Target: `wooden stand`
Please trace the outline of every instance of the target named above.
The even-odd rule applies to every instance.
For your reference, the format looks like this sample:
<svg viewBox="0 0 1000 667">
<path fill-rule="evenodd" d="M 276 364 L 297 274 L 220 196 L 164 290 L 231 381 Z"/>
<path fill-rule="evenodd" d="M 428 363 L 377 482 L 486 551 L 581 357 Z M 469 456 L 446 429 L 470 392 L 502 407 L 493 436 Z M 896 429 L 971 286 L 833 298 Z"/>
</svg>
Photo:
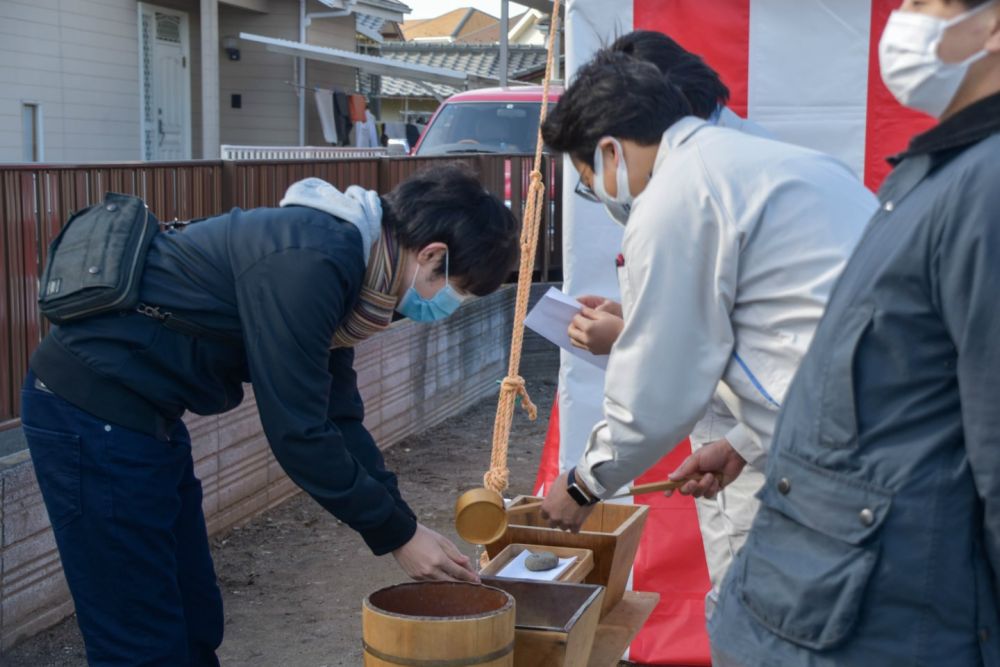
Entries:
<svg viewBox="0 0 1000 667">
<path fill-rule="evenodd" d="M 622 600 L 603 618 L 597 628 L 588 667 L 617 667 L 625 652 L 655 608 L 660 598 L 659 593 L 639 592 L 624 592 Z"/>
<path fill-rule="evenodd" d="M 636 553 L 649 507 L 601 502 L 594 510 L 579 533 L 570 533 L 550 528 L 537 507 L 525 512 L 512 514 L 505 532 L 501 538 L 486 546 L 490 557 L 498 557 L 509 544 L 537 545 L 546 548 L 586 549 L 593 553 L 593 569 L 583 580 L 588 584 L 606 587 L 599 620 L 595 630 L 590 626 L 593 638 L 588 660 L 577 653 L 576 662 L 565 662 L 566 650 L 561 649 L 555 661 L 531 662 L 535 657 L 549 655 L 537 649 L 526 654 L 524 640 L 539 638 L 527 628 L 517 627 L 518 638 L 522 640 L 521 651 L 515 646 L 515 665 L 569 665 L 576 667 L 616 667 L 630 644 L 651 614 L 659 600 L 658 593 L 625 592 L 627 581 Z M 544 638 L 549 649 L 569 648 L 556 633 L 547 632 Z M 521 496 L 512 501 L 512 509 L 541 499 Z M 534 586 L 573 586 L 573 584 L 533 582 Z M 581 629 L 586 629 L 586 623 L 581 623 Z"/>
<path fill-rule="evenodd" d="M 546 520 L 542 518 L 540 508 L 511 516 L 506 531 L 500 539 L 486 546 L 489 557 L 496 557 L 508 544 L 528 544 L 549 547 L 566 547 L 593 551 L 594 568 L 585 579 L 585 583 L 601 585 L 607 588 L 602 608 L 602 618 L 612 610 L 622 598 L 635 557 L 649 508 L 644 505 L 601 503 L 596 506 L 579 533 L 572 533 L 551 528 Z M 511 509 L 543 499 L 519 495 L 511 504 Z"/>
</svg>

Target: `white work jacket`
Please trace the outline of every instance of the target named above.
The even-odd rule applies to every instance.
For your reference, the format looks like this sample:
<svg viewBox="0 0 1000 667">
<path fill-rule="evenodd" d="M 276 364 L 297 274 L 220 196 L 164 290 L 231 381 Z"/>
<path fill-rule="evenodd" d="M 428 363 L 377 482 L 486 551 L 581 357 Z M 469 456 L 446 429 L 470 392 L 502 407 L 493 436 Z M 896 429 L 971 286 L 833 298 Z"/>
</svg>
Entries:
<svg viewBox="0 0 1000 667">
<path fill-rule="evenodd" d="M 625 326 L 611 352 L 605 381 L 604 420 L 595 426 L 577 470 L 578 477 L 596 494 L 605 498 L 644 472 L 690 433 L 713 399 L 727 407 L 737 424 L 724 435 L 749 463 L 761 468 L 768 449 L 780 403 L 818 324 L 831 290 L 878 202 L 843 163 L 829 156 L 803 148 L 712 125 L 693 117 L 681 120 L 664 133 L 649 184 L 633 204 L 622 245 L 624 264 L 618 269 Z"/>
</svg>

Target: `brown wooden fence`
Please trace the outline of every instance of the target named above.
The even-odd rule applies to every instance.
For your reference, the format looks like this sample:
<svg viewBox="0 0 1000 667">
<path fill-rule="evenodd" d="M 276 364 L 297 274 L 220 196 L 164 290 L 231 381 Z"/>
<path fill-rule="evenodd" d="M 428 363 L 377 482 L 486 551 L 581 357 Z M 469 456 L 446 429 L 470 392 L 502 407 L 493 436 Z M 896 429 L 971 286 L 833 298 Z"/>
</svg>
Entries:
<svg viewBox="0 0 1000 667">
<path fill-rule="evenodd" d="M 188 220 L 220 214 L 233 208 L 275 207 L 289 184 L 312 175 L 343 187 L 353 184 L 385 193 L 422 168 L 438 163 L 457 161 L 453 158 L 389 157 L 373 159 L 340 159 L 332 161 L 191 161 L 171 163 L 132 163 L 89 165 L 0 165 L 0 431 L 17 425 L 19 410 L 19 389 L 30 356 L 47 328 L 36 307 L 38 283 L 48 245 L 66 219 L 75 211 L 100 201 L 108 190 L 142 197 L 161 221 Z M 520 218 L 531 166 L 531 156 L 475 155 L 457 160 L 469 164 L 479 175 L 488 190 L 509 200 L 513 212 Z M 561 276 L 561 205 L 559 193 L 562 159 L 546 156 L 543 173 L 549 186 L 536 264 L 538 278 L 557 281 Z"/>
</svg>

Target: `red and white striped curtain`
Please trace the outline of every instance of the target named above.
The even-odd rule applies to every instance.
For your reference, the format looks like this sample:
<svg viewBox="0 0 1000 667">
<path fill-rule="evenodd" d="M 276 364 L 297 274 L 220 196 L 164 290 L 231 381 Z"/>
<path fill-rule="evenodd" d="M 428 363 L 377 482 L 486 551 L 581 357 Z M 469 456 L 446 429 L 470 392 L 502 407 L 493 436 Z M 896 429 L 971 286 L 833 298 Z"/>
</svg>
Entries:
<svg viewBox="0 0 1000 667">
<path fill-rule="evenodd" d="M 904 149 L 910 137 L 930 127 L 932 119 L 900 107 L 879 79 L 877 44 L 890 12 L 902 3 L 897 0 L 570 0 L 566 9 L 567 77 L 599 48 L 632 29 L 660 30 L 703 58 L 721 74 L 732 95 L 729 107 L 772 131 L 779 139 L 831 153 L 849 165 L 875 191 L 890 170 L 885 158 Z M 710 665 L 708 643 L 704 625 L 704 596 L 710 586 L 695 509 L 691 499 L 653 495 L 636 499 L 652 507 L 633 572 L 632 588 L 661 592 L 661 604 L 631 647 L 629 659 L 642 664 Z M 619 299 L 614 261 L 621 243 L 621 229 L 609 220 L 601 207 L 573 196 L 576 172 L 567 164 L 564 188 L 564 290 L 570 295 L 597 294 Z M 601 418 L 603 372 L 573 356 L 563 354 L 558 401 L 554 410 L 536 486 L 542 492 L 558 473 L 577 462 L 593 425 Z M 638 482 L 662 480 L 691 450 L 685 441 Z"/>
</svg>

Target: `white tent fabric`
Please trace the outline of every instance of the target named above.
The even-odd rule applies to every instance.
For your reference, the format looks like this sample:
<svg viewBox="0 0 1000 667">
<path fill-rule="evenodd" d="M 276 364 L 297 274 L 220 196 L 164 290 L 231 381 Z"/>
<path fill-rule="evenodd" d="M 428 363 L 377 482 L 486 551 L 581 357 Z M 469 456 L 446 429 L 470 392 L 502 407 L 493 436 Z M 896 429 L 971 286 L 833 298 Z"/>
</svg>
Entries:
<svg viewBox="0 0 1000 667">
<path fill-rule="evenodd" d="M 871 0 L 784 0 L 779 2 L 758 0 L 750 2 L 749 47 L 748 117 L 774 133 L 777 138 L 830 153 L 843 160 L 861 177 L 864 169 L 869 61 Z M 623 231 L 608 218 L 602 207 L 573 195 L 577 174 L 567 160 L 564 171 L 564 292 L 574 296 L 593 294 L 619 299 L 614 263 Z M 591 430 L 602 413 L 603 371 L 564 353 L 560 373 L 560 461 L 563 468 L 573 465 L 581 454 Z M 633 3 L 598 0 L 569 0 L 567 11 L 567 79 L 600 48 L 634 27 Z"/>
</svg>

